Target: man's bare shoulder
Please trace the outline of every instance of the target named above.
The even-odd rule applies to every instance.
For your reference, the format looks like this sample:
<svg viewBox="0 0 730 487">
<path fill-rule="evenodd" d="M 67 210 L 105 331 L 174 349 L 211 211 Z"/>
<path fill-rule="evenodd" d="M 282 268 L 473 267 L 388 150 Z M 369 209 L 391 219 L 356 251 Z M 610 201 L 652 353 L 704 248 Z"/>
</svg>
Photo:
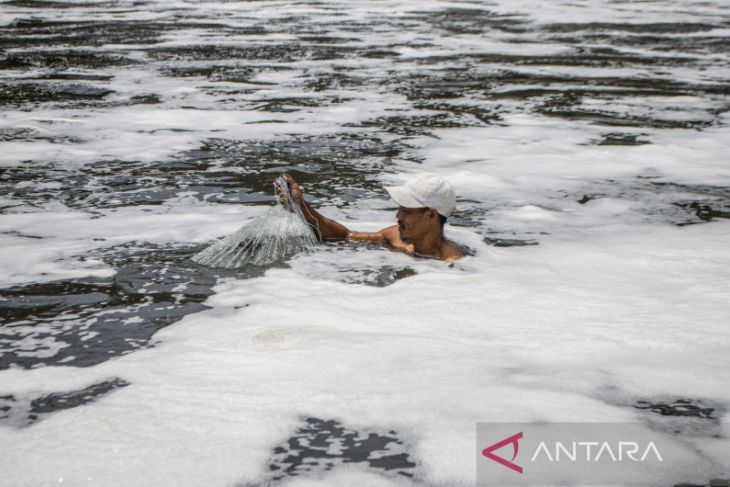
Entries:
<svg viewBox="0 0 730 487">
<path fill-rule="evenodd" d="M 383 236 L 385 241 L 391 245 L 395 249 L 411 255 L 416 255 L 414 245 L 403 241 L 400 237 L 400 230 L 397 224 L 379 231 Z M 458 260 L 466 255 L 460 246 L 449 240 L 444 240 L 440 250 L 441 256 L 440 260 L 451 262 Z"/>
<path fill-rule="evenodd" d="M 385 241 L 393 248 L 400 251 L 413 255 L 414 253 L 414 249 L 412 244 L 408 244 L 401 239 L 400 234 L 400 230 L 398 225 L 392 225 L 381 230 L 381 234 L 383 235 Z"/>
<path fill-rule="evenodd" d="M 465 253 L 458 245 L 451 241 L 446 241 L 442 248 L 442 259 L 446 261 L 452 262 L 461 258 L 465 256 Z"/>
<path fill-rule="evenodd" d="M 393 225 L 376 232 L 352 232 L 348 235 L 350 240 L 361 241 L 372 243 L 382 243 L 387 244 L 394 249 L 412 255 L 417 255 L 413 244 L 404 242 L 400 236 L 400 230 L 398 225 Z M 450 241 L 445 240 L 441 248 L 441 260 L 452 262 L 461 258 L 465 255 L 462 249 L 456 244 Z"/>
</svg>

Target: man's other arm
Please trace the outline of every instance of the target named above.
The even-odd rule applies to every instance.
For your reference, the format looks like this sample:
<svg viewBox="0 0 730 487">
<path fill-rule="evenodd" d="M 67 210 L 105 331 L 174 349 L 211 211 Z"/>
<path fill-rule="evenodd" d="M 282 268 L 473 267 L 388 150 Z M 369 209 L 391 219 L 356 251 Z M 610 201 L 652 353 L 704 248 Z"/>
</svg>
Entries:
<svg viewBox="0 0 730 487">
<path fill-rule="evenodd" d="M 376 244 L 386 244 L 397 250 L 412 254 L 414 253 L 413 245 L 405 243 L 401 240 L 398 225 L 393 225 L 376 232 L 349 232 L 347 239 L 355 241 L 359 241 Z"/>
</svg>

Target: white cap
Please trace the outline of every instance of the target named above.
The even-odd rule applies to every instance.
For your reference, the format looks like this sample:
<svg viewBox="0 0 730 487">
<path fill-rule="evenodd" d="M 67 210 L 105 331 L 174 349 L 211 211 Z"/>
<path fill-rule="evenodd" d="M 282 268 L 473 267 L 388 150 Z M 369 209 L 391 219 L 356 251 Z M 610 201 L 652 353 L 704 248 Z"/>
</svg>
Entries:
<svg viewBox="0 0 730 487">
<path fill-rule="evenodd" d="M 456 199 L 455 192 L 451 184 L 441 177 L 434 174 L 424 173 L 415 176 L 401 186 L 384 187 L 393 200 L 400 206 L 406 208 L 433 208 L 441 215 L 448 218 L 454 210 L 456 205 Z"/>
</svg>

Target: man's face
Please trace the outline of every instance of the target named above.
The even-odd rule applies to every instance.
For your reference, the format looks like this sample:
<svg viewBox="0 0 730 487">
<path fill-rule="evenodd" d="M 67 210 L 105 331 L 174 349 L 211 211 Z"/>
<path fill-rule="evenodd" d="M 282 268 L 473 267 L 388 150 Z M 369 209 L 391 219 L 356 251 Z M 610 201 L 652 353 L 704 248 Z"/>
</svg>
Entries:
<svg viewBox="0 0 730 487">
<path fill-rule="evenodd" d="M 413 209 L 400 207 L 396 215 L 401 240 L 405 242 L 412 242 L 416 241 L 428 232 L 429 226 L 429 216 L 427 208 L 417 208 Z"/>
</svg>

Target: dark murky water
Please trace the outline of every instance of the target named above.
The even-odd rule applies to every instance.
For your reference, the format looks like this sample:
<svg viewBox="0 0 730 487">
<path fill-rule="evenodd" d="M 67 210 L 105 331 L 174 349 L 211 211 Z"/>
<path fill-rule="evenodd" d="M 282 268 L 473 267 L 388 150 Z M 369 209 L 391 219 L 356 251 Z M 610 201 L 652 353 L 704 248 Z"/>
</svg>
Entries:
<svg viewBox="0 0 730 487">
<path fill-rule="evenodd" d="M 269 466 L 269 479 L 260 485 L 276 485 L 290 477 L 305 476 L 318 476 L 343 464 L 356 464 L 361 463 L 382 473 L 407 477 L 413 477 L 415 464 L 410 457 L 403 442 L 395 431 L 357 431 L 349 428 L 337 421 L 314 418 L 307 418 L 304 425 L 296 431 L 294 435 L 281 445 L 275 448 Z"/>
<path fill-rule="evenodd" d="M 37 283 L 0 290 L 0 311 L 3 315 L 4 326 L 0 330 L 0 341 L 3 345 L 3 353 L 0 357 L 0 369 L 16 366 L 30 368 L 47 365 L 92 366 L 116 356 L 149 346 L 154 333 L 161 328 L 177 321 L 187 314 L 208 308 L 202 303 L 212 293 L 211 289 L 216 281 L 216 273 L 197 265 L 188 258 L 201 247 L 162 247 L 141 243 L 131 242 L 127 245 L 107 248 L 101 251 L 99 257 L 118 270 L 112 278 L 91 278 Z"/>
<path fill-rule="evenodd" d="M 0 425 L 5 425 L 19 427 L 27 426 L 43 419 L 54 412 L 77 407 L 87 404 L 119 388 L 129 385 L 129 383 L 119 378 L 99 383 L 77 391 L 47 394 L 31 398 L 17 398 L 11 395 L 0 396 Z"/>
</svg>

